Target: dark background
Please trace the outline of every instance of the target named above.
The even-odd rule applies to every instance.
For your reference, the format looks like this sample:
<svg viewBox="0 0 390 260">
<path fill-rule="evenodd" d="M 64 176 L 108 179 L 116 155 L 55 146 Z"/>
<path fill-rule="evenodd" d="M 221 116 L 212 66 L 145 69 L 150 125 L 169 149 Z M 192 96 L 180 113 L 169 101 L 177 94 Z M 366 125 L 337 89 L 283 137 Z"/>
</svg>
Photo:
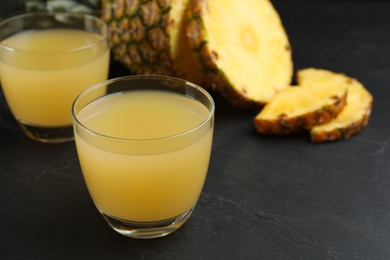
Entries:
<svg viewBox="0 0 390 260">
<path fill-rule="evenodd" d="M 217 107 L 214 144 L 209 172 L 203 191 L 193 215 L 180 230 L 164 238 L 146 241 L 129 239 L 111 230 L 96 210 L 86 189 L 78 163 L 74 144 L 48 145 L 33 142 L 24 136 L 11 117 L 3 99 L 0 115 L 0 259 L 390 259 L 390 65 L 390 1 L 333 1 L 273 0 L 275 7 L 279 12 L 291 42 L 295 69 L 317 67 L 345 73 L 360 80 L 374 96 L 374 105 L 369 125 L 358 135 L 343 141 L 319 144 L 310 143 L 307 135 L 297 135 L 286 137 L 270 137 L 257 134 L 252 124 L 253 114 L 233 107 L 213 92 Z M 111 78 L 128 73 L 119 64 L 112 64 Z"/>
</svg>

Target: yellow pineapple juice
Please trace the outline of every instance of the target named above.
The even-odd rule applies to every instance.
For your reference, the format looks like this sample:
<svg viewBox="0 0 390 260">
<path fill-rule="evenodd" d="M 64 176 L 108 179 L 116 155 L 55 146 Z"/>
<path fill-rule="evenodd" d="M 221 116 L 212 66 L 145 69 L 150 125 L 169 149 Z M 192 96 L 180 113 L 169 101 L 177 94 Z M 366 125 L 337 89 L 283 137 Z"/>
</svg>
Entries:
<svg viewBox="0 0 390 260">
<path fill-rule="evenodd" d="M 75 127 L 75 137 L 79 159 L 85 180 L 89 191 L 98 209 L 103 213 L 119 219 L 138 222 L 148 222 L 159 221 L 175 217 L 190 210 L 195 206 L 203 186 L 208 168 L 212 143 L 213 125 L 210 116 L 211 112 L 200 102 L 180 94 L 157 90 L 138 90 L 117 93 L 102 97 L 89 104 L 77 114 L 77 119 L 88 131 Z M 91 130 L 101 136 L 91 134 Z M 115 137 L 112 141 L 110 136 Z"/>
<path fill-rule="evenodd" d="M 79 93 L 96 83 L 107 79 L 109 60 L 109 49 L 106 45 L 96 44 L 102 39 L 101 35 L 77 29 L 45 29 L 41 30 L 26 30 L 1 41 L 2 46 L 9 46 L 17 51 L 2 51 L 0 62 L 0 77 L 7 103 L 16 119 L 24 124 L 39 127 L 55 127 L 68 126 L 72 124 L 70 109 L 73 101 Z"/>
</svg>

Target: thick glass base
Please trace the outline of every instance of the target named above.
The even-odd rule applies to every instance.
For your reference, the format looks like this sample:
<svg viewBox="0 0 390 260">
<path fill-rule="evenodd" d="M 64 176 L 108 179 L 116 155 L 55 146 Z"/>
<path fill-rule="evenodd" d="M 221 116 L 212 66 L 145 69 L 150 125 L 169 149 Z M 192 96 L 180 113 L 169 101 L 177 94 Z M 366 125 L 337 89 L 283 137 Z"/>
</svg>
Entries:
<svg viewBox="0 0 390 260">
<path fill-rule="evenodd" d="M 180 215 L 173 218 L 161 221 L 151 222 L 136 222 L 125 220 L 119 219 L 108 215 L 101 211 L 101 213 L 110 226 L 116 231 L 121 234 L 125 236 L 140 239 L 146 239 L 162 237 L 170 234 L 180 228 L 187 220 L 190 216 L 194 208 L 191 209 Z"/>
<path fill-rule="evenodd" d="M 68 126 L 60 127 L 41 127 L 29 125 L 23 122 L 19 121 L 18 122 L 19 124 L 22 129 L 27 136 L 36 141 L 42 142 L 45 143 L 62 143 L 75 140 L 74 139 L 73 129 L 72 125 Z"/>
</svg>

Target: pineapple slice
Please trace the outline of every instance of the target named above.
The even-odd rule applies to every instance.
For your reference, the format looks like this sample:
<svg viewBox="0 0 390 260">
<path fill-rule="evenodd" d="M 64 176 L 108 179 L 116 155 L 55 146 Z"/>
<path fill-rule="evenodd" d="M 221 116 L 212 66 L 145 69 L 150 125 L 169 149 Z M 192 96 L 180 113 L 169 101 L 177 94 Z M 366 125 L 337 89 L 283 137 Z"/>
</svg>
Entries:
<svg viewBox="0 0 390 260">
<path fill-rule="evenodd" d="M 360 132 L 368 123 L 370 116 L 373 103 L 373 96 L 364 87 L 360 82 L 343 74 L 340 74 L 321 69 L 308 68 L 297 72 L 297 79 L 298 83 L 303 86 L 316 85 L 322 85 L 326 86 L 333 85 L 348 85 L 347 105 L 338 115 L 335 119 L 326 124 L 313 127 L 310 132 L 312 142 L 320 142 L 344 139 L 356 134 Z"/>
<path fill-rule="evenodd" d="M 309 85 L 304 87 L 293 86 L 282 90 L 258 113 L 254 119 L 254 125 L 259 133 L 268 134 L 276 134 L 283 135 L 312 129 L 314 126 L 326 123 L 332 119 L 343 109 L 346 104 L 347 90 L 347 86 L 323 85 Z"/>
<path fill-rule="evenodd" d="M 249 107 L 260 108 L 270 101 L 278 91 L 290 85 L 293 72 L 293 66 L 290 43 L 279 16 L 269 0 L 215 0 L 211 1 L 205 0 L 191 0 L 187 30 L 187 36 L 197 59 L 206 76 L 209 85 L 213 88 L 218 90 L 233 104 L 242 107 Z"/>
<path fill-rule="evenodd" d="M 189 0 L 173 0 L 169 1 L 157 0 L 142 1 L 140 0 L 102 0 L 102 18 L 108 23 L 110 30 L 110 36 L 114 58 L 123 64 L 134 74 L 159 74 L 179 77 L 201 85 L 205 79 L 192 53 L 186 34 L 185 25 L 186 13 L 188 8 Z"/>
</svg>

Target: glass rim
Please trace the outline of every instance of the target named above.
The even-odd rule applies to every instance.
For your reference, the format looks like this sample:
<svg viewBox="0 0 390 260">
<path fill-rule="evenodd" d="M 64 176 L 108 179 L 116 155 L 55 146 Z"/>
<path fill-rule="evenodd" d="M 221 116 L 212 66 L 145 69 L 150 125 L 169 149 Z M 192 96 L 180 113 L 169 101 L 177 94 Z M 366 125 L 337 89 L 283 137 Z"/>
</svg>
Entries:
<svg viewBox="0 0 390 260">
<path fill-rule="evenodd" d="M 12 16 L 0 21 L 0 28 L 6 24 L 26 17 L 41 16 L 46 16 L 50 17 L 61 16 L 81 17 L 84 19 L 86 18 L 97 21 L 104 26 L 104 31 L 101 35 L 102 37 L 98 40 L 88 44 L 80 47 L 67 49 L 63 50 L 31 50 L 20 48 L 16 48 L 6 44 L 2 43 L 7 38 L 0 40 L 0 48 L 4 49 L 8 51 L 19 53 L 32 54 L 37 54 L 41 55 L 46 54 L 50 55 L 55 54 L 62 54 L 76 52 L 84 50 L 90 48 L 108 40 L 109 30 L 108 26 L 105 21 L 97 16 L 90 14 L 75 12 L 64 12 L 42 11 L 38 11 L 34 12 L 28 12 Z M 50 27 L 46 28 L 41 29 L 54 29 L 55 27 L 51 28 Z"/>
<path fill-rule="evenodd" d="M 215 111 L 215 103 L 210 93 L 203 88 L 192 82 L 182 79 L 170 76 L 160 75 L 129 75 L 106 80 L 91 86 L 79 94 L 72 103 L 71 110 L 72 119 L 76 124 L 89 133 L 95 136 L 108 139 L 120 141 L 135 142 L 149 142 L 165 140 L 178 138 L 192 133 L 203 127 L 207 124 L 213 119 Z M 198 125 L 188 130 L 175 134 L 166 136 L 151 138 L 131 138 L 117 137 L 97 132 L 91 129 L 80 122 L 75 113 L 75 107 L 80 98 L 90 92 L 100 87 L 107 86 L 112 83 L 120 81 L 134 80 L 132 79 L 153 79 L 157 80 L 159 79 L 164 80 L 162 79 L 173 81 L 180 82 L 187 86 L 189 86 L 203 94 L 207 99 L 210 103 L 210 108 L 207 108 L 208 112 L 208 116 Z M 185 92 L 183 96 L 189 97 Z M 97 99 L 93 99 L 89 103 L 94 101 Z M 195 101 L 200 102 L 199 99 Z"/>
</svg>

